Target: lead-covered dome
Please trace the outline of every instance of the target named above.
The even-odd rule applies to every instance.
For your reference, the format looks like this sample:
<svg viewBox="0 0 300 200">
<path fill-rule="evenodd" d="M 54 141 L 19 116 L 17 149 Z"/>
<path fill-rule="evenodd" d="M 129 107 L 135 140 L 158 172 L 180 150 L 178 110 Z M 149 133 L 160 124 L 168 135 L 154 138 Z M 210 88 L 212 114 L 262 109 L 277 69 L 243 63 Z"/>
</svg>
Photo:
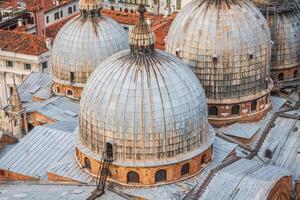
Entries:
<svg viewBox="0 0 300 200">
<path fill-rule="evenodd" d="M 53 74 L 55 77 L 55 82 L 69 86 L 82 87 L 98 64 L 110 56 L 122 50 L 129 49 L 128 36 L 125 30 L 116 22 L 110 18 L 100 15 L 100 3 L 96 0 L 81 0 L 79 3 L 80 11 L 80 15 L 72 19 L 66 24 L 63 27 L 56 36 L 52 50 L 52 60 Z"/>
<path fill-rule="evenodd" d="M 207 150 L 212 144 L 213 134 L 209 126 L 207 118 L 207 108 L 205 94 L 199 81 L 192 71 L 180 60 L 174 56 L 158 50 L 154 50 L 154 35 L 151 29 L 142 18 L 130 32 L 130 37 L 131 50 L 125 50 L 109 58 L 99 65 L 85 86 L 80 105 L 80 142 L 97 154 L 102 152 L 106 142 L 112 141 L 115 145 L 114 158 L 116 163 L 121 163 L 125 161 L 130 161 L 147 165 L 144 161 L 157 161 L 153 165 L 163 165 L 159 161 L 177 162 L 189 159 Z M 176 157 L 180 159 L 174 161 Z"/>
<path fill-rule="evenodd" d="M 166 43 L 166 47 L 167 51 L 181 58 L 187 64 L 191 67 L 198 77 L 206 93 L 208 99 L 208 103 L 221 103 L 236 102 L 241 100 L 245 101 L 250 99 L 254 96 L 268 89 L 268 82 L 270 66 L 271 50 L 271 42 L 270 31 L 267 23 L 260 11 L 248 0 L 194 0 L 185 7 L 176 17 L 169 31 Z M 253 96 L 250 98 L 245 98 L 248 96 Z"/>
</svg>

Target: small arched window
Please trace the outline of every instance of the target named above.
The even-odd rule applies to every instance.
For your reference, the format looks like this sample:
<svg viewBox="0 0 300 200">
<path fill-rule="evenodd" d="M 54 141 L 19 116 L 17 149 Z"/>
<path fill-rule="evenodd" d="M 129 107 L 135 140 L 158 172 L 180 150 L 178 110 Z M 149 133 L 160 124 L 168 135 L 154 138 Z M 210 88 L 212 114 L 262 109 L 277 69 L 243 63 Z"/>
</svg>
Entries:
<svg viewBox="0 0 300 200">
<path fill-rule="evenodd" d="M 293 74 L 293 77 L 296 78 L 297 78 L 298 74 L 298 70 L 295 70 Z"/>
<path fill-rule="evenodd" d="M 136 172 L 132 171 L 131 171 L 127 173 L 127 183 L 139 183 L 139 176 Z"/>
<path fill-rule="evenodd" d="M 189 163 L 186 163 L 182 166 L 181 171 L 181 176 L 188 174 L 189 174 L 189 166 L 190 168 Z"/>
<path fill-rule="evenodd" d="M 256 111 L 257 107 L 257 100 L 253 100 L 251 103 L 251 111 Z"/>
<path fill-rule="evenodd" d="M 231 110 L 231 114 L 234 115 L 238 115 L 240 113 L 240 109 L 239 105 L 235 105 L 233 106 L 232 106 Z"/>
<path fill-rule="evenodd" d="M 91 170 L 91 164 L 90 160 L 86 157 L 85 156 L 84 163 L 84 168 Z"/>
<path fill-rule="evenodd" d="M 56 86 L 56 92 L 59 93 L 60 93 L 60 87 L 58 86 Z"/>
<path fill-rule="evenodd" d="M 278 76 L 278 81 L 282 81 L 284 78 L 284 74 L 282 73 L 281 72 Z"/>
<path fill-rule="evenodd" d="M 217 116 L 218 114 L 218 108 L 215 106 L 210 106 L 209 109 L 209 115 L 213 116 Z"/>
<path fill-rule="evenodd" d="M 155 181 L 156 183 L 159 182 L 165 181 L 167 176 L 166 170 L 160 170 L 156 172 L 155 175 Z"/>
<path fill-rule="evenodd" d="M 73 91 L 70 89 L 67 90 L 67 95 L 69 96 L 73 96 Z"/>
</svg>

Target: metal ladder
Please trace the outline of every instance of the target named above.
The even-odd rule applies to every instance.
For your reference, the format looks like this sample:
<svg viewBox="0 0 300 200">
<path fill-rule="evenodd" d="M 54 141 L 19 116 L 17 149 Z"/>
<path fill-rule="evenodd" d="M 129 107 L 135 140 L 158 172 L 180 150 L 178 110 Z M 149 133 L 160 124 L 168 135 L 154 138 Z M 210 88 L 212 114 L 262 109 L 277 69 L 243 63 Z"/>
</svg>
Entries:
<svg viewBox="0 0 300 200">
<path fill-rule="evenodd" d="M 98 198 L 105 193 L 104 192 L 104 191 L 107 178 L 109 170 L 109 167 L 113 159 L 112 157 L 108 157 L 106 156 L 106 152 L 104 151 L 102 156 L 101 163 L 99 167 L 97 179 L 97 188 L 92 192 L 90 196 L 87 200 L 94 200 Z"/>
</svg>

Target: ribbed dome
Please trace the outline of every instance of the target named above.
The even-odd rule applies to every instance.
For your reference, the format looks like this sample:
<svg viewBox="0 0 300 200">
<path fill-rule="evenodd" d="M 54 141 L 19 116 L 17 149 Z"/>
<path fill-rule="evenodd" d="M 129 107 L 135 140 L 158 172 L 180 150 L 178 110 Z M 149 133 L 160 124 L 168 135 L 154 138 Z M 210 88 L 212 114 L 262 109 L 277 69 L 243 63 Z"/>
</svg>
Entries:
<svg viewBox="0 0 300 200">
<path fill-rule="evenodd" d="M 213 135 L 208 129 L 207 111 L 206 98 L 200 83 L 192 71 L 176 57 L 161 51 L 148 49 L 143 53 L 132 49 L 123 51 L 109 58 L 99 65 L 87 83 L 84 89 L 80 105 L 80 142 L 95 152 L 101 153 L 106 142 L 113 141 L 115 145 L 115 160 L 119 161 L 132 160 L 130 161 L 160 160 L 171 158 L 187 153 L 196 154 L 210 147 L 212 143 Z"/>
<path fill-rule="evenodd" d="M 97 65 L 110 56 L 122 50 L 129 48 L 128 40 L 128 36 L 125 30 L 113 20 L 107 17 L 102 16 L 98 14 L 99 11 L 88 12 L 85 10 L 81 10 L 81 15 L 71 20 L 65 25 L 63 27 L 56 36 L 52 50 L 52 60 L 53 74 L 58 81 L 64 84 L 71 84 L 71 71 L 73 75 L 72 79 L 74 79 L 72 85 L 82 86 L 86 82 L 90 75 Z"/>
<path fill-rule="evenodd" d="M 270 30 L 266 21 L 258 9 L 252 3 L 247 0 L 194 0 L 185 7 L 176 17 L 169 31 L 166 46 L 167 51 L 181 58 L 184 62 L 190 66 L 197 75 L 204 88 L 209 103 L 224 103 L 251 95 L 257 94 L 267 89 L 267 82 L 269 75 L 271 48 Z"/>
</svg>

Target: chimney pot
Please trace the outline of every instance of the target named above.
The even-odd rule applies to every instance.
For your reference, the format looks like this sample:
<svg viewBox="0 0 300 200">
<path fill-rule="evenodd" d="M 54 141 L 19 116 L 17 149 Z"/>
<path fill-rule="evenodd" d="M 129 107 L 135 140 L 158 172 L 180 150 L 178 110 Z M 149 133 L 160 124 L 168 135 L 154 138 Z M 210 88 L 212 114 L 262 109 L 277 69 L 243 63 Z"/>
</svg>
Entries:
<svg viewBox="0 0 300 200">
<path fill-rule="evenodd" d="M 46 41 L 46 46 L 50 51 L 52 47 L 52 38 L 47 38 Z"/>
</svg>

